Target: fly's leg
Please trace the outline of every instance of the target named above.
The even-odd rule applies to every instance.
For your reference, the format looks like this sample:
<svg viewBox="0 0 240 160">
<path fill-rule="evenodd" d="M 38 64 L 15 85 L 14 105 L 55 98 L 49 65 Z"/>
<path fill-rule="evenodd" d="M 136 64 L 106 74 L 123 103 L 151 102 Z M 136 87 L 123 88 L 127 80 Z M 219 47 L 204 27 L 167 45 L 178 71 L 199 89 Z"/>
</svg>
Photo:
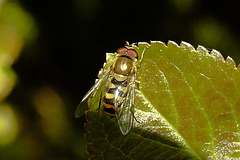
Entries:
<svg viewBox="0 0 240 160">
<path fill-rule="evenodd" d="M 137 80 L 135 80 L 135 85 L 136 89 L 140 90 L 138 89 L 140 89 L 140 84 L 141 82 Z"/>
<path fill-rule="evenodd" d="M 146 45 L 146 46 L 143 50 L 142 52 L 141 59 L 137 61 L 136 65 L 138 69 L 139 68 L 141 67 L 141 63 L 143 59 L 145 52 L 149 45 Z"/>
<path fill-rule="evenodd" d="M 136 121 L 136 122 L 141 123 L 140 120 L 139 122 L 133 113 L 133 116 Z"/>
<path fill-rule="evenodd" d="M 102 106 L 103 106 L 103 102 L 104 94 L 103 96 L 101 91 L 101 93 L 99 103 L 98 109 L 96 110 L 99 110 L 101 116 L 103 114 L 104 110 Z"/>
</svg>

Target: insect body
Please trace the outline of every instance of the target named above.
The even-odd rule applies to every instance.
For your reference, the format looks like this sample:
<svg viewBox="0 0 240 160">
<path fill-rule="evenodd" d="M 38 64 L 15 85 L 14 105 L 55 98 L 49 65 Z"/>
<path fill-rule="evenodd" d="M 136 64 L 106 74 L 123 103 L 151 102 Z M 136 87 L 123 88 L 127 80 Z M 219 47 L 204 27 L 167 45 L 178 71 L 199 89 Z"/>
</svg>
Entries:
<svg viewBox="0 0 240 160">
<path fill-rule="evenodd" d="M 137 64 L 143 59 L 138 60 L 138 56 L 137 52 L 133 48 L 133 46 L 128 45 L 125 47 L 119 48 L 115 54 L 115 58 L 111 62 L 109 66 L 104 69 L 101 73 L 99 80 L 93 86 L 84 97 L 77 108 L 75 114 L 76 118 L 81 116 L 88 109 L 87 105 L 92 110 L 97 110 L 103 106 L 105 113 L 110 116 L 116 116 L 121 131 L 124 136 L 131 130 L 134 118 L 133 115 L 134 104 L 135 92 L 135 81 L 137 68 Z M 99 107 L 92 107 L 97 106 Z"/>
</svg>

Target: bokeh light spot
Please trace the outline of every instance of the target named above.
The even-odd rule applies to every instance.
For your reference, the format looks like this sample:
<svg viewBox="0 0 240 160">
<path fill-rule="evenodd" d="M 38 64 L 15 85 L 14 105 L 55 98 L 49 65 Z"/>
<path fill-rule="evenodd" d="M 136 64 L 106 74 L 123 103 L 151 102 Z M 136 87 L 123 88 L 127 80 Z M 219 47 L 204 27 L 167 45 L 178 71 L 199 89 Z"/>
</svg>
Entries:
<svg viewBox="0 0 240 160">
<path fill-rule="evenodd" d="M 0 145 L 6 145 L 10 143 L 14 140 L 16 136 L 18 131 L 18 127 L 16 117 L 13 111 L 9 105 L 5 104 L 1 104 L 0 107 Z"/>
<path fill-rule="evenodd" d="M 217 44 L 221 41 L 223 40 L 223 34 L 227 34 L 226 28 L 221 24 L 215 20 L 210 18 L 206 18 L 197 22 L 194 27 L 194 35 L 196 40 L 200 42 L 202 42 L 202 41 L 211 46 L 213 46 Z"/>
<path fill-rule="evenodd" d="M 192 11 L 196 7 L 197 1 L 198 0 L 171 0 L 172 4 L 176 7 L 177 10 L 183 13 L 188 13 Z"/>
<path fill-rule="evenodd" d="M 0 65 L 0 84 L 4 84 L 2 85 L 0 85 L 0 101 L 4 99 L 5 97 L 9 95 L 9 94 L 13 88 L 16 82 L 16 76 L 14 72 L 9 68 L 3 67 Z"/>
<path fill-rule="evenodd" d="M 70 128 L 69 130 L 70 125 L 66 116 L 65 113 L 66 112 L 64 103 L 60 96 L 50 87 L 43 87 L 36 91 L 34 95 L 33 100 L 34 105 L 37 111 L 41 117 L 40 124 L 42 127 L 43 133 L 44 133 L 55 143 L 60 143 L 65 140 L 62 138 L 68 135 Z"/>
</svg>

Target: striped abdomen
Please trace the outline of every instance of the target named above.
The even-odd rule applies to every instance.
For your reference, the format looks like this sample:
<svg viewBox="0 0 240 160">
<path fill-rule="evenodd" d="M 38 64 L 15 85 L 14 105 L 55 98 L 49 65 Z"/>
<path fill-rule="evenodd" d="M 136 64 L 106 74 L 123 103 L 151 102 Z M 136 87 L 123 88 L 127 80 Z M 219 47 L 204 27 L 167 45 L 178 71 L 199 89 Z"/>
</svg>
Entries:
<svg viewBox="0 0 240 160">
<path fill-rule="evenodd" d="M 127 92 L 127 87 L 128 81 L 127 76 L 119 75 L 114 75 L 116 76 L 112 78 L 110 83 L 110 87 L 109 88 L 105 94 L 103 102 L 104 106 L 105 113 L 111 116 L 115 116 L 115 113 L 119 111 L 120 107 L 121 104 L 125 101 Z M 118 77 L 121 76 L 121 78 Z M 120 80 L 122 81 L 119 81 Z"/>
</svg>

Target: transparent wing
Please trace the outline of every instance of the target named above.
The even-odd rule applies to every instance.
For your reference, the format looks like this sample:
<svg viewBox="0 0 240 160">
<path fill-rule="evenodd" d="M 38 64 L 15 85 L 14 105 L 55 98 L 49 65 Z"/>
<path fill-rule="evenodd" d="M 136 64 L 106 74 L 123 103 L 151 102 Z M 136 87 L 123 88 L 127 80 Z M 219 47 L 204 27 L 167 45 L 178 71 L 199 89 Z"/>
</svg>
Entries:
<svg viewBox="0 0 240 160">
<path fill-rule="evenodd" d="M 135 74 L 134 74 L 131 79 L 128 88 L 129 86 L 125 101 L 120 105 L 120 110 L 118 111 L 116 111 L 116 115 L 120 129 L 123 135 L 129 134 L 127 133 L 131 130 L 133 123 L 134 117 L 133 112 L 134 108 L 135 86 Z"/>
<path fill-rule="evenodd" d="M 77 118 L 82 116 L 85 112 L 85 111 L 89 109 L 89 105 L 90 107 L 95 104 L 99 104 L 101 100 L 101 91 L 102 93 L 105 87 L 104 83 L 108 77 L 109 73 L 111 70 L 111 66 L 107 68 L 107 69 L 100 78 L 91 88 L 86 94 L 81 101 L 77 108 L 75 112 L 75 117 Z M 99 96 L 99 98 L 95 98 L 95 96 Z M 92 104 L 89 104 L 89 101 L 94 101 L 90 103 Z M 95 108 L 96 110 L 97 109 L 99 108 Z M 93 109 L 94 109 L 94 108 L 90 108 Z"/>
</svg>

